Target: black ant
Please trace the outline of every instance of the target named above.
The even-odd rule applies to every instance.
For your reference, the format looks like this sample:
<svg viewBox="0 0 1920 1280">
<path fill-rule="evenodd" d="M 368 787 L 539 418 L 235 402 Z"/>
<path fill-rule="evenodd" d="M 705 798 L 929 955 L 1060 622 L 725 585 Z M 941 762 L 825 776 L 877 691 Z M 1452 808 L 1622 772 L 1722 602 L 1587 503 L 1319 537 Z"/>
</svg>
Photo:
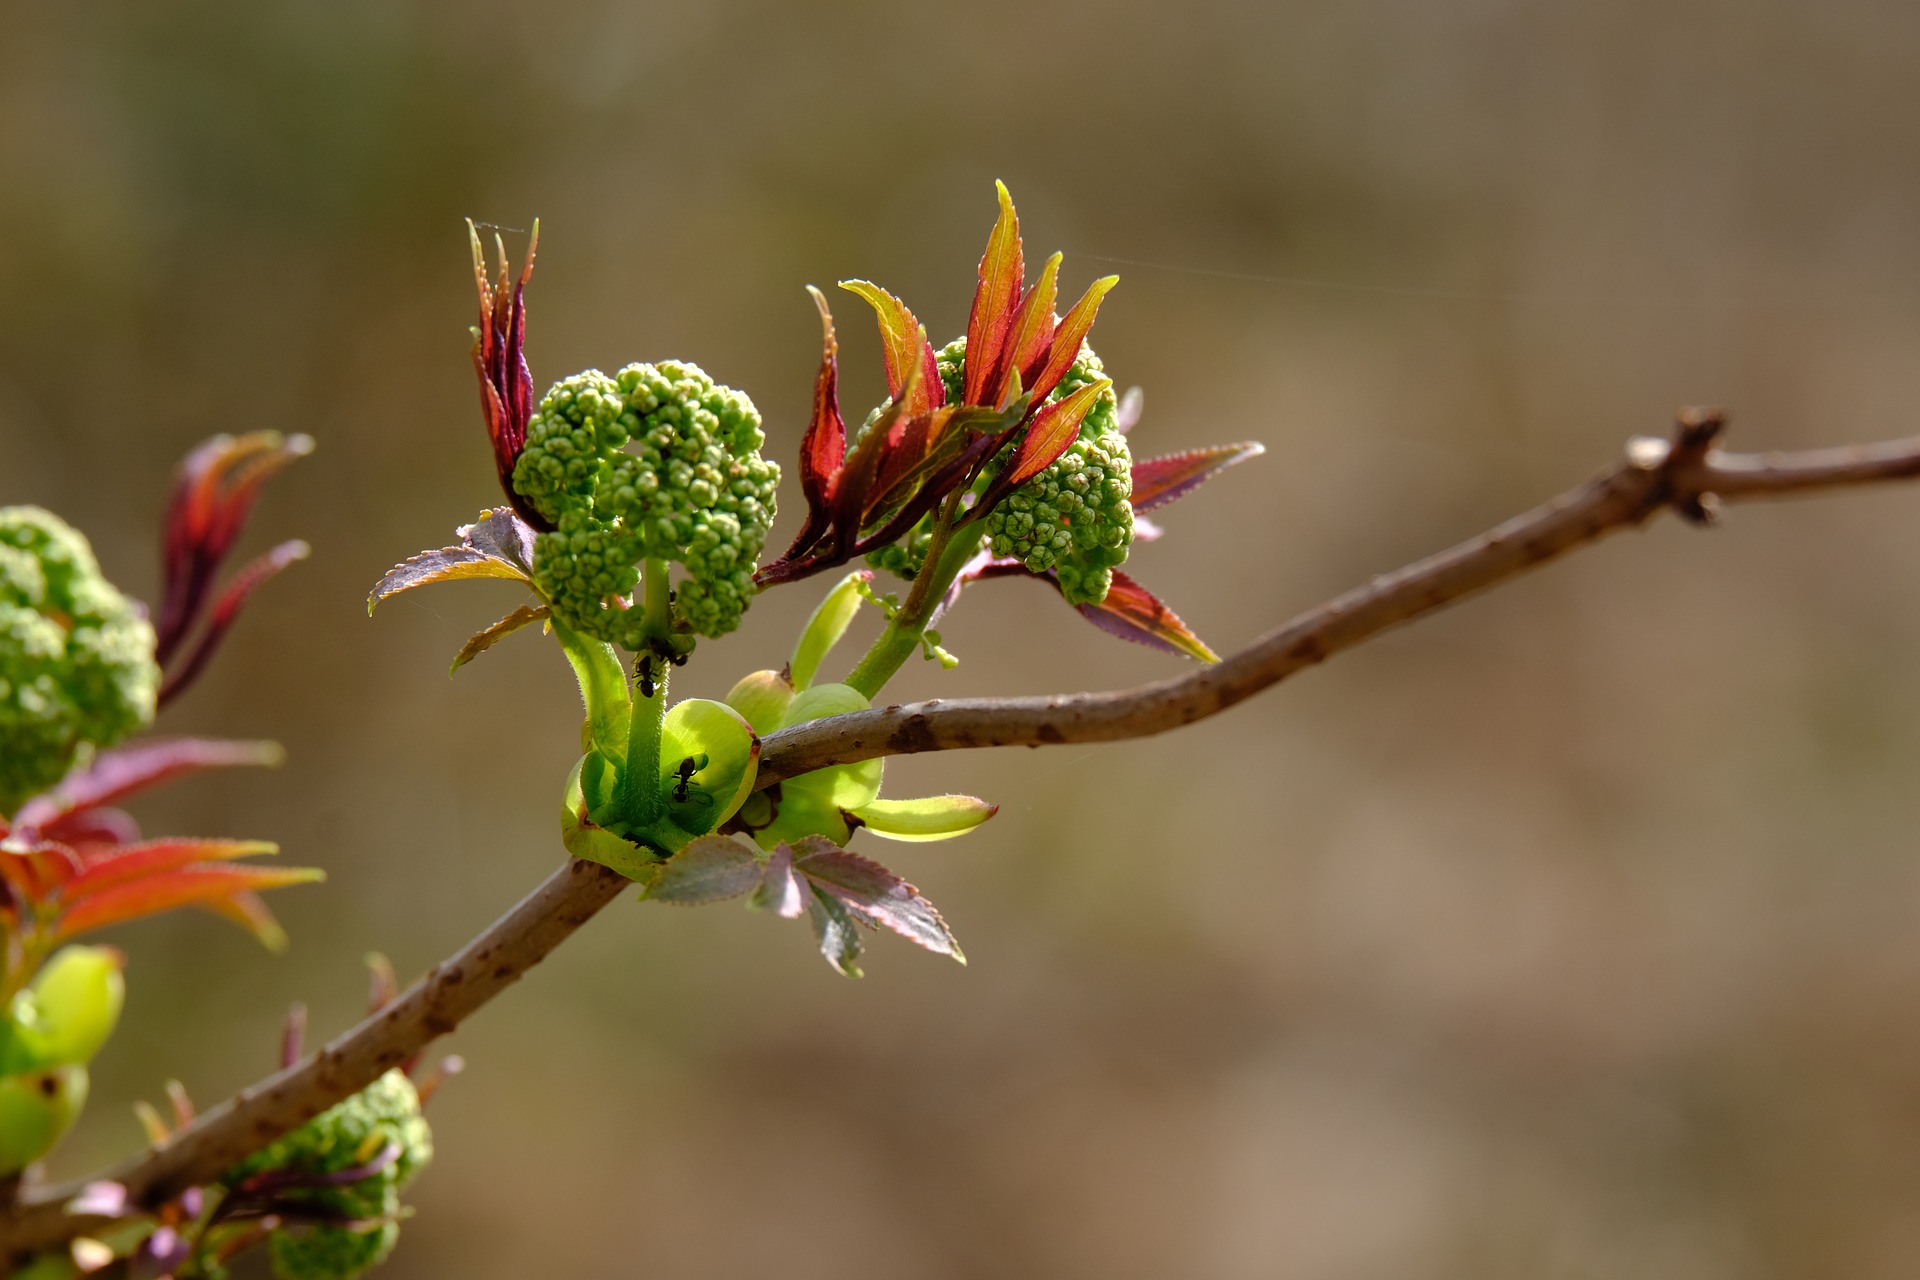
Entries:
<svg viewBox="0 0 1920 1280">
<path fill-rule="evenodd" d="M 653 660 L 651 655 L 642 655 L 636 660 L 635 673 L 642 698 L 650 699 L 654 696 L 655 688 L 653 677 Z"/>
<path fill-rule="evenodd" d="M 691 793 L 690 786 L 693 775 L 708 764 L 708 756 L 704 754 L 685 757 L 676 768 L 675 773 L 677 783 L 670 797 L 676 803 L 687 803 L 693 800 L 705 805 L 712 805 L 712 798 L 704 793 Z"/>
</svg>

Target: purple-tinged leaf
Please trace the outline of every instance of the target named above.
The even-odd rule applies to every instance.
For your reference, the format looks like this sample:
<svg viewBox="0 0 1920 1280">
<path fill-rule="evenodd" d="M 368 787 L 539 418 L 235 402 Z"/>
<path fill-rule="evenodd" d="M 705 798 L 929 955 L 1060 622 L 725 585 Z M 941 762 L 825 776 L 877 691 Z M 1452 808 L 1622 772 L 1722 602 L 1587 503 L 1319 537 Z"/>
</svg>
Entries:
<svg viewBox="0 0 1920 1280">
<path fill-rule="evenodd" d="M 761 879 L 761 862 L 753 850 L 731 838 L 710 835 L 697 837 L 659 867 L 641 895 L 644 899 L 685 906 L 700 905 L 740 896 L 754 889 Z"/>
<path fill-rule="evenodd" d="M 902 301 L 879 286 L 864 280 L 840 281 L 840 287 L 863 298 L 876 312 L 880 333 L 889 396 L 897 399 L 913 381 L 912 372 L 918 365 L 920 383 L 903 410 L 910 419 L 942 406 L 945 401 L 944 388 L 939 378 L 935 354 L 922 326 Z"/>
<path fill-rule="evenodd" d="M 888 928 L 924 948 L 965 963 L 960 947 L 936 909 L 910 884 L 880 864 L 809 837 L 801 842 L 802 850 L 794 861 L 795 869 L 808 878 L 819 896 L 835 897 L 861 917 Z"/>
<path fill-rule="evenodd" d="M 1044 406 L 1034 415 L 1002 479 L 994 488 L 1003 492 L 1024 482 L 1048 467 L 1070 448 L 1078 437 L 1081 424 L 1100 396 L 1110 388 L 1110 382 L 1102 378 L 1081 387 L 1062 399 Z"/>
<path fill-rule="evenodd" d="M 1129 387 L 1120 398 L 1115 412 L 1115 427 L 1121 435 L 1128 435 L 1141 419 L 1144 407 L 1144 392 L 1139 386 Z"/>
<path fill-rule="evenodd" d="M 507 636 L 531 623 L 549 618 L 551 612 L 546 605 L 536 606 L 521 605 L 504 618 L 472 636 L 461 647 L 450 668 L 450 675 Z"/>
<path fill-rule="evenodd" d="M 135 819 L 123 810 L 112 807 L 100 807 L 69 814 L 51 823 L 40 834 L 46 838 L 73 845 L 88 844 L 130 844 L 140 840 L 140 829 Z"/>
<path fill-rule="evenodd" d="M 284 750 L 274 742 L 191 738 L 153 739 L 99 753 L 87 767 L 68 776 L 52 791 L 30 800 L 16 816 L 16 829 L 50 833 L 52 827 L 74 815 L 185 774 L 216 768 L 248 766 L 273 768 L 284 761 Z"/>
<path fill-rule="evenodd" d="M 469 547 L 518 570 L 527 577 L 531 577 L 537 530 L 521 518 L 512 508 L 500 507 L 487 509 L 476 522 L 456 529 L 462 546 Z"/>
<path fill-rule="evenodd" d="M 791 846 L 783 841 L 775 848 L 761 872 L 761 879 L 754 889 L 748 903 L 749 908 L 771 911 L 782 918 L 795 919 L 807 908 L 811 893 L 804 880 L 794 872 Z"/>
<path fill-rule="evenodd" d="M 1092 326 L 1102 299 L 1118 282 L 1118 276 L 1107 276 L 1095 281 L 1056 327 L 1047 361 L 1027 388 L 1036 403 L 1042 400 L 1057 386 L 1078 357 L 1086 335 Z"/>
<path fill-rule="evenodd" d="M 478 578 L 495 578 L 529 582 L 528 575 L 516 567 L 470 546 L 454 546 L 417 554 L 390 569 L 375 586 L 369 596 L 369 614 L 382 601 L 400 592 L 439 582 Z"/>
<path fill-rule="evenodd" d="M 257 589 L 290 565 L 310 555 L 309 545 L 302 540 L 291 540 L 280 544 L 244 565 L 226 586 L 213 606 L 200 641 L 187 658 L 167 671 L 157 697 L 160 707 L 168 704 L 196 680 L 218 648 L 246 602 Z"/>
<path fill-rule="evenodd" d="M 864 975 L 858 963 L 863 947 L 852 914 L 838 898 L 825 893 L 810 893 L 807 900 L 809 918 L 822 955 L 837 972 L 848 978 L 859 978 Z"/>
<path fill-rule="evenodd" d="M 1224 469 L 1264 453 L 1264 446 L 1255 441 L 1211 447 L 1135 462 L 1131 470 L 1132 488 L 1130 501 L 1136 512 L 1150 511 L 1179 499 Z"/>
<path fill-rule="evenodd" d="M 476 523 L 458 527 L 459 545 L 423 552 L 390 569 L 370 592 L 368 606 L 370 615 L 379 602 L 403 591 L 438 582 L 474 578 L 498 578 L 518 581 L 531 586 L 533 549 L 536 530 L 520 518 L 512 508 L 489 508 Z"/>
<path fill-rule="evenodd" d="M 1005 183 L 996 181 L 1000 210 L 978 270 L 978 284 L 969 317 L 964 372 L 964 403 L 989 404 L 986 393 L 996 385 L 1005 385 L 997 376 L 1005 362 L 1007 342 L 1024 284 L 1025 273 L 1017 214 Z"/>
<path fill-rule="evenodd" d="M 1133 530 L 1133 543 L 1138 544 L 1149 543 L 1160 539 L 1165 533 L 1164 527 L 1146 516 L 1136 513 L 1134 517 Z"/>
<path fill-rule="evenodd" d="M 1144 587 L 1119 570 L 1114 570 L 1111 587 L 1105 600 L 1097 605 L 1084 604 L 1076 607 L 1096 626 L 1112 635 L 1169 653 L 1211 663 L 1220 661 L 1218 656 L 1196 636 L 1176 614 Z"/>
</svg>

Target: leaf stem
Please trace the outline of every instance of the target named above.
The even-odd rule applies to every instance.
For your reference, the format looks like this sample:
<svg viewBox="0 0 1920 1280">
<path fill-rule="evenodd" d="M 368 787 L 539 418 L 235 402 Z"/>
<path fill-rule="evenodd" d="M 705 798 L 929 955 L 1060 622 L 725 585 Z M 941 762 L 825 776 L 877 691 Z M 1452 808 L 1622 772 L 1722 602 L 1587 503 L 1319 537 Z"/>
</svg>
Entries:
<svg viewBox="0 0 1920 1280">
<path fill-rule="evenodd" d="M 924 565 L 912 583 L 907 599 L 844 682 L 871 701 L 921 644 L 934 613 L 956 576 L 973 554 L 977 538 L 955 537 L 959 503 L 964 491 L 957 489 L 940 510 Z"/>
</svg>

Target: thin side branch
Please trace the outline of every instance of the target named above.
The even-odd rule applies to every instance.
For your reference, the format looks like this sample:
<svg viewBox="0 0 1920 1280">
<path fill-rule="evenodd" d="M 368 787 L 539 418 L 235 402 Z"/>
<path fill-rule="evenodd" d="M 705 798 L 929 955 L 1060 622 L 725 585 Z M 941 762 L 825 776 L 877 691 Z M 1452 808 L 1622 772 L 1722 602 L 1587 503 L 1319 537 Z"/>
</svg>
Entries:
<svg viewBox="0 0 1920 1280">
<path fill-rule="evenodd" d="M 1210 716 L 1328 657 L 1671 507 L 1695 523 L 1711 523 L 1719 501 L 1780 497 L 1920 476 L 1920 437 L 1866 446 L 1783 454 L 1733 455 L 1712 447 L 1724 424 L 1718 413 L 1685 413 L 1672 441 L 1643 438 L 1630 442 L 1625 460 L 1570 492 L 1457 547 L 1369 582 L 1292 620 L 1216 666 L 1130 690 L 1040 698 L 934 700 L 829 718 L 772 735 L 765 742 L 758 778 L 760 787 L 816 768 L 886 755 L 963 748 L 1117 740 L 1154 734 Z M 231 1164 L 368 1085 L 386 1070 L 420 1052 L 505 988 L 617 896 L 627 881 L 601 866 L 575 861 L 563 866 L 521 903 L 387 1006 L 313 1055 L 208 1111 L 165 1145 L 92 1178 L 123 1183 L 136 1203 L 153 1207 L 190 1186 L 210 1181 Z M 84 1183 L 28 1188 L 0 1219 L 0 1255 L 17 1258 L 98 1228 L 99 1220 L 65 1211 Z"/>
</svg>

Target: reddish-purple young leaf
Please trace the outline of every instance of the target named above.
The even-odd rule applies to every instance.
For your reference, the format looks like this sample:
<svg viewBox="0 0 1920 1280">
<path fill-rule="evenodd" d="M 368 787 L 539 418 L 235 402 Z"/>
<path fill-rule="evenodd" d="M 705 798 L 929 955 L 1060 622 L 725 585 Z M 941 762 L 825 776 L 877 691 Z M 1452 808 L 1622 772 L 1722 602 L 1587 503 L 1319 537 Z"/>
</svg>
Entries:
<svg viewBox="0 0 1920 1280">
<path fill-rule="evenodd" d="M 483 413 L 502 489 L 513 509 L 538 530 L 552 528 L 513 487 L 512 475 L 524 447 L 533 407 L 533 379 L 524 355 L 526 315 L 524 295 L 534 264 L 538 240 L 538 222 L 534 222 L 522 270 L 510 283 L 504 244 L 496 233 L 495 240 L 499 266 L 498 282 L 489 279 L 481 243 L 473 222 L 468 221 L 479 307 L 479 322 L 471 354 L 479 382 Z"/>
<path fill-rule="evenodd" d="M 191 451 L 179 466 L 164 521 L 163 556 L 164 582 L 162 603 L 156 622 L 156 661 L 166 667 L 206 606 L 218 570 L 241 532 L 263 486 L 277 471 L 313 450 L 311 437 L 264 431 L 237 436 L 215 435 Z"/>
<path fill-rule="evenodd" d="M 818 309 L 823 329 L 823 353 L 816 381 L 811 418 L 801 444 L 800 481 L 809 509 L 802 528 L 787 554 L 788 559 L 805 553 L 826 533 L 830 525 L 833 501 L 838 488 L 846 454 L 846 430 L 837 397 L 837 345 L 831 313 L 824 295 L 812 285 L 806 286 Z"/>
<path fill-rule="evenodd" d="M 778 844 L 761 871 L 761 877 L 747 904 L 753 909 L 771 911 L 783 918 L 794 919 L 806 910 L 811 894 L 802 878 L 793 869 L 791 845 L 783 842 Z"/>
<path fill-rule="evenodd" d="M 809 893 L 807 900 L 807 908 L 811 924 L 822 955 L 837 972 L 848 978 L 859 978 L 864 975 L 858 963 L 863 947 L 851 912 L 838 898 L 826 893 Z"/>
<path fill-rule="evenodd" d="M 61 914 L 55 934 L 56 941 L 90 930 L 185 906 L 210 906 L 230 900 L 236 895 L 325 879 L 322 871 L 309 868 L 276 868 L 214 864 L 199 865 L 119 885 L 87 897 Z"/>
<path fill-rule="evenodd" d="M 284 750 L 274 742 L 191 738 L 151 739 L 97 754 L 86 768 L 69 775 L 52 791 L 30 800 L 16 816 L 17 829 L 45 832 L 68 815 L 91 809 L 185 774 L 216 768 L 247 766 L 277 766 L 284 761 Z"/>
<path fill-rule="evenodd" d="M 132 844 L 140 839 L 140 830 L 136 821 L 126 811 L 113 807 L 99 807 L 65 815 L 49 824 L 40 834 L 46 838 L 72 845 L 89 844 Z"/>
<path fill-rule="evenodd" d="M 420 553 L 393 567 L 376 584 L 369 596 L 369 614 L 382 601 L 400 592 L 439 582 L 476 578 L 496 578 L 528 582 L 527 575 L 515 567 L 470 546 L 455 546 Z"/>
<path fill-rule="evenodd" d="M 1115 412 L 1115 425 L 1120 434 L 1127 435 L 1139 422 L 1143 413 L 1144 403 L 1144 392 L 1139 386 L 1129 387 L 1120 398 Z"/>
<path fill-rule="evenodd" d="M 1007 341 L 1024 284 L 1025 275 L 1017 213 L 1004 182 L 995 181 L 1000 210 L 978 270 L 978 284 L 969 317 L 964 372 L 964 403 L 985 404 L 987 391 L 1000 381 L 996 376 L 1005 361 Z"/>
<path fill-rule="evenodd" d="M 1118 276 L 1107 276 L 1095 281 L 1056 327 L 1046 362 L 1029 382 L 1027 389 L 1036 403 L 1043 400 L 1059 383 L 1078 357 L 1086 335 L 1092 326 L 1102 299 L 1118 282 Z"/>
<path fill-rule="evenodd" d="M 840 281 L 840 287 L 863 298 L 875 309 L 879 327 L 889 396 L 898 399 L 913 380 L 910 374 L 917 365 L 919 370 L 918 388 L 903 409 L 910 419 L 945 404 L 944 389 L 939 377 L 934 351 L 921 325 L 902 301 L 879 286 L 864 280 Z"/>
<path fill-rule="evenodd" d="M 1110 382 L 1102 378 L 1081 387 L 1062 399 L 1043 406 L 1033 417 L 1001 481 L 994 488 L 1003 492 L 1024 482 L 1048 467 L 1069 449 L 1078 437 L 1080 425 L 1101 394 L 1110 389 Z"/>
<path fill-rule="evenodd" d="M 1196 636 L 1176 614 L 1144 587 L 1119 570 L 1115 570 L 1110 590 L 1104 601 L 1098 605 L 1080 604 L 1078 610 L 1099 628 L 1115 636 L 1166 652 L 1211 663 L 1219 661 L 1218 656 Z"/>
<path fill-rule="evenodd" d="M 510 507 L 489 508 L 472 524 L 461 526 L 455 531 L 463 546 L 471 548 L 520 571 L 524 576 L 531 577 L 536 536 L 538 531 L 525 521 Z"/>
<path fill-rule="evenodd" d="M 644 899 L 685 906 L 700 905 L 740 896 L 752 890 L 761 880 L 761 863 L 754 850 L 730 838 L 712 835 L 697 837 L 659 867 L 641 895 Z"/>
<path fill-rule="evenodd" d="M 531 623 L 545 619 L 550 615 L 549 607 L 521 605 L 501 620 L 470 637 L 457 653 L 450 670 L 450 675 L 507 636 Z"/>
<path fill-rule="evenodd" d="M 965 962 L 961 949 L 938 912 L 912 885 L 876 862 L 838 848 L 813 836 L 801 841 L 801 850 L 794 860 L 795 869 L 810 880 L 818 895 L 835 897 L 865 919 L 888 928 L 928 950 Z"/>
<path fill-rule="evenodd" d="M 1244 442 L 1206 448 L 1135 462 L 1132 468 L 1131 504 L 1136 512 L 1150 511 L 1179 499 L 1224 469 L 1264 453 L 1264 446 L 1256 442 Z"/>
<path fill-rule="evenodd" d="M 1057 298 L 1057 276 L 1063 255 L 1057 251 L 1048 259 L 1036 284 L 1025 292 L 1008 340 L 1008 357 L 998 374 L 998 385 L 991 390 L 996 404 L 1014 373 L 1018 373 L 1024 386 L 1041 369 L 1051 348 L 1058 319 L 1055 313 Z"/>
<path fill-rule="evenodd" d="M 243 566 L 222 591 L 210 614 L 200 641 L 187 658 L 167 671 L 157 697 L 158 706 L 166 706 L 196 680 L 218 648 L 248 599 L 262 585 L 293 563 L 306 558 L 311 553 L 308 544 L 300 540 L 291 540 L 280 544 Z"/>
</svg>

